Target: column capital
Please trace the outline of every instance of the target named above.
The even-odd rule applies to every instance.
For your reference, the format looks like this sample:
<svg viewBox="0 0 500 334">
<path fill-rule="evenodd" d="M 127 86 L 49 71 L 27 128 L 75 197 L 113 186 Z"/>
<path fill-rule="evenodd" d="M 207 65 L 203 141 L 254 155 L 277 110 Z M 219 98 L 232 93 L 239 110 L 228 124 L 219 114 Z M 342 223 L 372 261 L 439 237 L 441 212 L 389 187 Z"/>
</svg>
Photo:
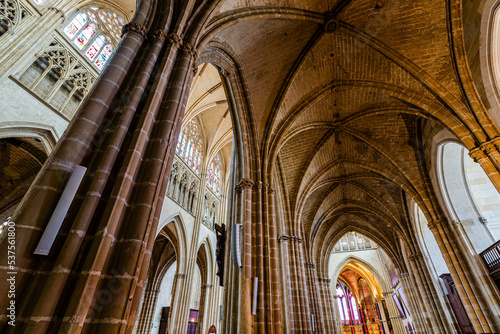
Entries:
<svg viewBox="0 0 500 334">
<path fill-rule="evenodd" d="M 178 47 L 182 46 L 183 42 L 181 38 L 178 34 L 174 33 L 169 33 L 166 37 L 169 42 L 171 42 L 174 47 Z"/>
<path fill-rule="evenodd" d="M 304 264 L 306 268 L 310 268 L 313 269 L 315 268 L 315 264 L 312 262 L 305 262 Z"/>
<path fill-rule="evenodd" d="M 262 181 L 257 181 L 255 182 L 254 182 L 253 186 L 253 190 L 256 191 L 261 190 L 263 188 L 264 184 Z"/>
<path fill-rule="evenodd" d="M 394 294 L 394 292 L 392 291 L 385 291 L 387 292 L 382 292 L 382 296 L 383 294 L 384 298 L 388 299 L 386 298 L 390 297 L 391 299 Z"/>
<path fill-rule="evenodd" d="M 438 227 L 439 226 L 443 227 L 442 226 L 444 223 L 444 221 L 440 220 L 434 220 L 430 222 L 427 225 L 430 230 L 434 232 Z"/>
<path fill-rule="evenodd" d="M 167 35 L 162 29 L 158 29 L 149 37 L 151 37 L 150 40 L 154 40 L 152 41 L 159 40 L 162 44 L 165 40 Z"/>
<path fill-rule="evenodd" d="M 188 275 L 184 273 L 179 273 L 175 275 L 175 278 L 182 279 L 186 278 Z"/>
<path fill-rule="evenodd" d="M 278 237 L 278 242 L 282 241 L 286 241 L 290 240 L 292 242 L 302 242 L 303 239 L 302 238 L 297 236 L 281 235 L 282 236 Z"/>
<path fill-rule="evenodd" d="M 279 236 L 277 240 L 278 240 L 278 243 L 284 242 L 288 241 L 290 237 L 287 235 L 282 235 L 280 236 Z"/>
<path fill-rule="evenodd" d="M 409 260 L 412 261 L 416 261 L 423 257 L 421 253 L 419 252 L 412 254 L 409 255 Z M 408 276 L 408 273 L 400 273 L 400 275 L 407 274 Z"/>
<path fill-rule="evenodd" d="M 320 283 L 323 283 L 330 284 L 331 280 L 332 279 L 321 277 L 317 277 L 317 278 Z"/>
<path fill-rule="evenodd" d="M 410 274 L 407 272 L 403 272 L 399 273 L 400 278 L 405 278 L 403 279 L 409 278 Z M 419 258 L 423 258 L 422 254 L 420 253 L 415 255 L 417 259 Z"/>
<path fill-rule="evenodd" d="M 492 153 L 498 153 L 500 150 L 500 137 L 496 137 L 488 141 L 481 143 L 478 147 L 474 148 L 469 151 L 469 156 L 476 162 L 481 162 L 481 160 L 485 159 Z"/>
<path fill-rule="evenodd" d="M 126 34 L 130 32 L 134 32 L 138 34 L 144 39 L 147 37 L 147 28 L 143 25 L 133 22 L 129 22 L 122 27 L 122 37 Z"/>
<path fill-rule="evenodd" d="M 238 192 L 240 192 L 245 189 L 252 189 L 254 184 L 254 181 L 248 178 L 243 178 L 234 189 Z"/>
</svg>

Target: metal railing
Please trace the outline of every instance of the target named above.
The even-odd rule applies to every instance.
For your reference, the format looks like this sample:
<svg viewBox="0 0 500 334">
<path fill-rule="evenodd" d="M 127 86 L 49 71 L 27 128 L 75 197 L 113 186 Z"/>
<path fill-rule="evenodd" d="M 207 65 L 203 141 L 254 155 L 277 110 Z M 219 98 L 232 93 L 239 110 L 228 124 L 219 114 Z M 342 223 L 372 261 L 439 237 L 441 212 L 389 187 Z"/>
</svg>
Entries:
<svg viewBox="0 0 500 334">
<path fill-rule="evenodd" d="M 499 269 L 500 269 L 500 240 L 495 243 L 482 252 L 481 251 L 480 255 L 483 259 L 490 273 Z"/>
</svg>

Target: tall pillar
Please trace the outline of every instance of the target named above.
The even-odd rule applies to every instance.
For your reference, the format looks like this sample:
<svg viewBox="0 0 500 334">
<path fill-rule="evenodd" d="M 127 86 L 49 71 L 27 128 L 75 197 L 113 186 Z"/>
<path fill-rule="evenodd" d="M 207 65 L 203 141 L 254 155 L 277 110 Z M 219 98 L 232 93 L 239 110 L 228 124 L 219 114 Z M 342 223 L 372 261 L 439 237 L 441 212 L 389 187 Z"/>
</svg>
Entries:
<svg viewBox="0 0 500 334">
<path fill-rule="evenodd" d="M 427 328 L 433 333 L 449 333 L 451 330 L 448 319 L 446 319 L 446 314 L 443 308 L 429 272 L 421 253 L 416 253 L 409 256 L 411 264 L 414 268 L 413 272 L 415 273 L 416 286 L 419 286 L 420 296 L 423 298 L 422 309 L 423 316 L 427 324 Z M 402 273 L 398 276 L 408 284 L 409 277 L 409 273 Z"/>
<path fill-rule="evenodd" d="M 333 294 L 334 310 L 334 321 L 335 333 L 343 333 L 343 326 L 342 321 L 340 315 L 341 310 L 339 309 L 338 302 L 338 298 L 339 298 L 337 294 Z"/>
<path fill-rule="evenodd" d="M 325 333 L 324 314 L 323 306 L 321 302 L 320 289 L 318 285 L 317 276 L 315 267 L 314 263 L 310 262 L 304 263 L 306 270 L 307 288 L 308 288 L 311 313 L 315 317 L 311 320 L 312 324 L 312 328 L 314 328 L 315 333 Z"/>
<path fill-rule="evenodd" d="M 331 285 L 331 279 L 327 278 L 318 277 L 320 296 L 322 307 L 322 318 L 324 325 L 325 333 L 337 333 L 337 329 L 335 326 L 335 319 L 337 316 L 334 305 L 333 295 Z"/>
<path fill-rule="evenodd" d="M 394 334 L 406 334 L 401 317 L 401 316 L 393 299 L 394 292 L 392 291 L 388 291 L 382 293 L 385 299 L 389 314 L 389 317 L 394 330 Z"/>
<path fill-rule="evenodd" d="M 257 333 L 282 333 L 281 312 L 281 289 L 279 253 L 278 249 L 277 234 L 274 201 L 274 191 L 267 183 L 259 182 L 255 182 L 253 187 L 252 200 L 252 222 L 253 227 L 252 248 L 252 276 L 258 278 L 257 309 L 257 313 L 253 320 Z"/>
<path fill-rule="evenodd" d="M 400 273 L 399 275 L 406 297 L 409 302 L 411 306 L 412 313 L 412 317 L 415 322 L 415 329 L 417 334 L 424 333 L 428 332 L 421 305 L 422 301 L 421 295 L 422 291 L 422 287 L 420 287 L 412 281 L 410 275 L 407 273 Z"/>
<path fill-rule="evenodd" d="M 383 300 L 384 299 L 379 297 L 375 299 L 375 300 L 378 306 L 378 309 L 380 313 L 380 316 L 383 328 L 384 328 L 385 333 L 390 333 L 388 321 L 389 321 L 389 317 L 386 313 L 382 302 Z"/>
<path fill-rule="evenodd" d="M 463 305 L 474 328 L 477 333 L 489 333 L 497 331 L 497 327 L 491 314 L 491 310 L 484 304 L 484 300 L 481 289 L 476 286 L 474 278 L 468 266 L 468 263 L 454 239 L 453 233 L 445 221 L 433 221 L 427 224 L 435 238 L 452 277 Z"/>
<path fill-rule="evenodd" d="M 309 295 L 308 291 L 307 280 L 304 263 L 304 259 L 302 256 L 302 238 L 295 236 L 282 235 L 280 238 L 281 243 L 287 243 L 289 254 L 285 257 L 290 273 L 288 280 L 283 283 L 287 285 L 287 289 L 290 293 L 291 304 L 288 309 L 290 322 L 293 324 L 289 329 L 289 333 L 297 333 L 312 332 L 311 321 L 311 312 Z"/>
<path fill-rule="evenodd" d="M 16 247 L 17 296 L 23 296 L 17 307 L 18 314 L 24 321 L 18 323 L 19 327 L 6 327 L 6 317 L 1 317 L 0 332 L 7 333 L 14 331 L 28 333 L 62 332 L 127 333 L 132 331 L 153 247 L 161 207 L 166 189 L 168 177 L 188 96 L 197 54 L 194 44 L 203 26 L 200 22 L 207 22 L 219 0 L 196 2 L 183 0 L 176 2 L 181 9 L 174 18 L 172 1 L 157 6 L 156 0 L 142 0 L 138 4 L 134 21 L 124 26 L 124 38 L 105 68 L 91 93 L 86 98 L 66 132 L 13 217 L 19 238 Z M 66 182 L 76 165 L 87 166 L 87 172 L 53 246 L 51 257 L 32 254 L 60 198 Z M 0 290 L 5 290 L 7 267 L 0 269 Z M 0 298 L 0 308 L 5 311 L 10 300 L 3 294 Z M 0 258 L 7 259 L 5 239 L 0 243 Z M 146 41 L 150 25 L 161 30 L 151 33 Z M 171 24 L 175 31 L 169 31 Z"/>
</svg>

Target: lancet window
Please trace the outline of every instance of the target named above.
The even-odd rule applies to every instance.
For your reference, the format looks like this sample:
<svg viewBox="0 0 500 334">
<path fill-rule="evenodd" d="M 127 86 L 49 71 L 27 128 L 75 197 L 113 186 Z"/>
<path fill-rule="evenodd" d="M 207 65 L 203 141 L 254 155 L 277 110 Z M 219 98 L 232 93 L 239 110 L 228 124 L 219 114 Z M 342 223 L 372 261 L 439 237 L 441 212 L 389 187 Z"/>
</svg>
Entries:
<svg viewBox="0 0 500 334">
<path fill-rule="evenodd" d="M 221 194 L 220 193 L 221 173 L 221 161 L 220 156 L 218 153 L 211 162 L 207 171 L 207 177 L 206 182 L 208 187 L 213 190 L 213 192 L 217 195 Z"/>
<path fill-rule="evenodd" d="M 336 290 L 338 307 L 343 325 L 352 325 L 361 323 L 359 316 L 357 304 L 355 296 L 352 293 L 343 283 L 337 281 Z"/>
<path fill-rule="evenodd" d="M 91 7 L 80 10 L 67 26 L 63 30 L 64 34 L 88 60 L 94 66 L 100 71 L 104 66 L 118 44 L 120 40 L 121 29 L 125 23 L 125 19 L 114 12 L 92 6 Z"/>
<path fill-rule="evenodd" d="M 176 149 L 176 152 L 189 166 L 192 169 L 198 174 L 202 157 L 202 144 L 199 127 L 194 119 L 186 125 L 183 129 L 179 137 Z"/>
</svg>

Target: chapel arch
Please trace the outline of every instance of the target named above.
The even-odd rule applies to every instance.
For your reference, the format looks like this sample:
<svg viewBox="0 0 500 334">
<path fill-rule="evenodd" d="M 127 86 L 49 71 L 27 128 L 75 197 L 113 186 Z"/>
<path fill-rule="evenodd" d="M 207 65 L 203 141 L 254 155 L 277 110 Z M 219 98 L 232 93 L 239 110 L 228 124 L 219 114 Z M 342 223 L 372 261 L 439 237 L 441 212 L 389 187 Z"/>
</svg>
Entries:
<svg viewBox="0 0 500 334">
<path fill-rule="evenodd" d="M 171 220 L 161 228 L 156 237 L 153 249 L 145 284 L 141 299 L 141 305 L 139 309 L 134 328 L 134 333 L 140 334 L 159 333 L 163 334 L 167 333 L 167 329 L 174 302 L 175 284 L 183 267 L 182 263 L 185 257 L 181 255 L 181 241 L 179 238 L 178 227 L 180 219 L 176 218 Z"/>
<path fill-rule="evenodd" d="M 500 238 L 500 195 L 482 168 L 469 157 L 467 149 L 460 144 L 453 142 L 444 142 L 438 146 L 437 155 L 437 165 L 439 185 L 450 219 L 462 226 L 469 241 L 477 253 L 481 252 Z"/>
<path fill-rule="evenodd" d="M 345 253 L 345 258 L 339 262 L 332 268 L 331 283 L 331 290 L 334 296 L 337 328 L 343 332 L 360 331 L 371 333 L 379 333 L 395 331 L 395 333 L 402 333 L 402 324 L 396 321 L 395 315 L 398 310 L 398 306 L 393 296 L 402 301 L 404 297 L 401 288 L 394 292 L 384 264 L 383 262 L 372 260 L 369 264 L 363 253 Z M 408 305 L 406 307 L 405 318 L 409 317 Z M 336 257 L 334 252 L 331 257 Z M 410 321 L 407 321 L 406 328 Z"/>
</svg>

